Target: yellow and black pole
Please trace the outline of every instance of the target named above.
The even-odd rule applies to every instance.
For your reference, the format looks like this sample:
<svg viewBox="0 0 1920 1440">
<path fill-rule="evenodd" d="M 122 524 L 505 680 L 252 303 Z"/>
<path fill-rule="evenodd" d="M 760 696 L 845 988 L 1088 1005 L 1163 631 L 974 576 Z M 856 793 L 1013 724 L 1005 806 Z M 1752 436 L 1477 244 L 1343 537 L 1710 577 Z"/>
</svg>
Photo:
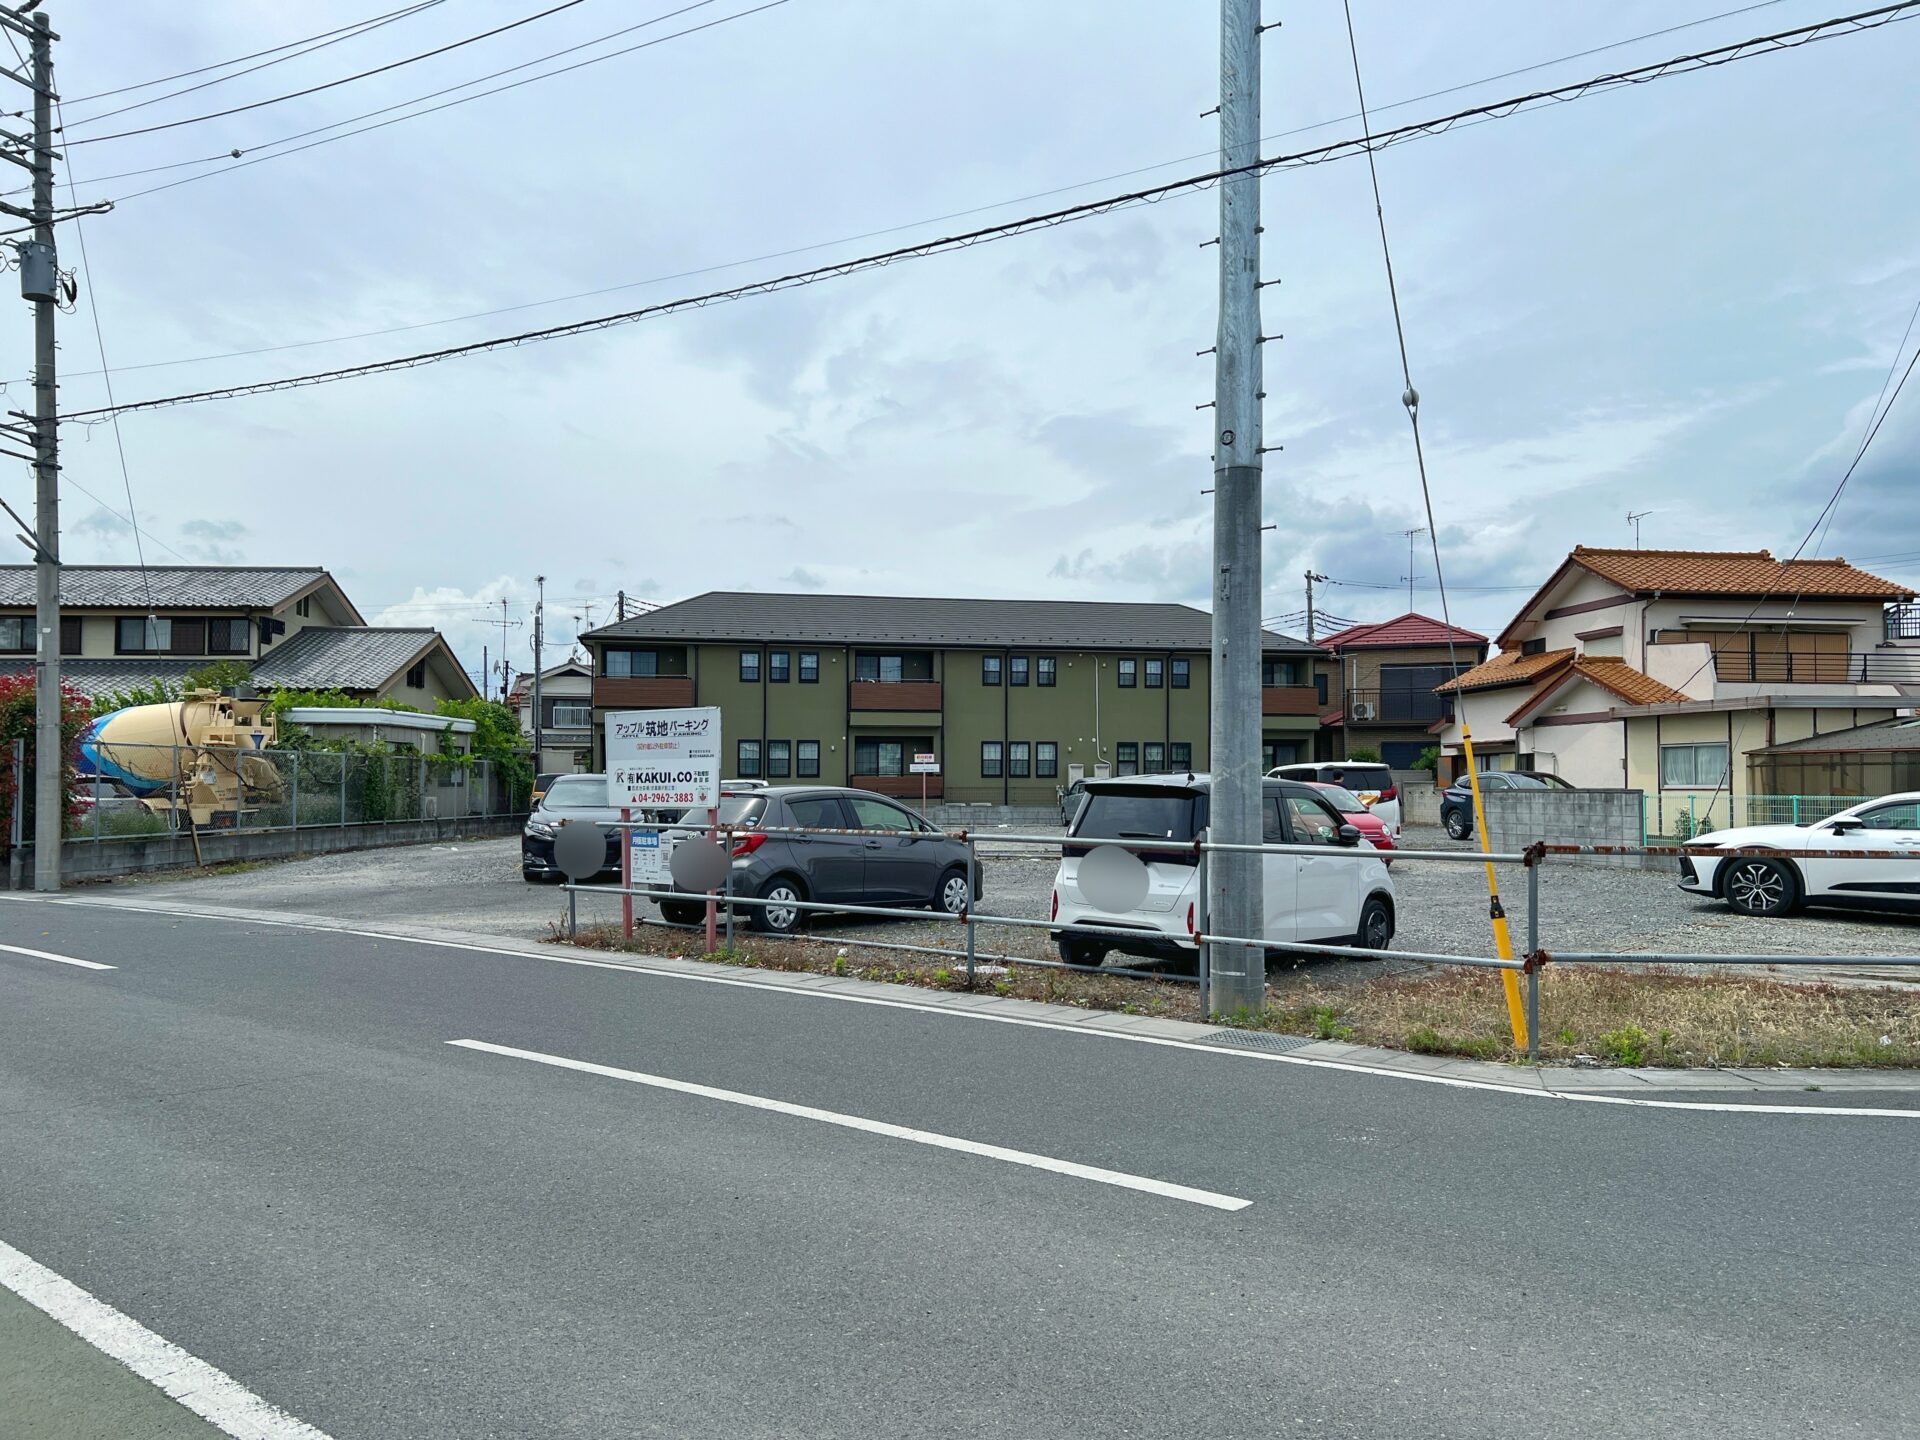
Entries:
<svg viewBox="0 0 1920 1440">
<path fill-rule="evenodd" d="M 1472 801 L 1475 830 L 1483 854 L 1491 855 L 1491 850 L 1470 731 L 1463 714 L 1460 724 L 1464 757 Z M 1514 959 L 1510 930 L 1500 897 L 1494 863 L 1490 859 L 1483 864 L 1490 903 L 1490 918 L 1497 956 L 1505 962 Z M 1516 971 L 1503 968 L 1501 975 L 1507 1009 L 1515 1046 L 1524 1051 L 1528 1045 L 1527 1019 Z"/>
</svg>

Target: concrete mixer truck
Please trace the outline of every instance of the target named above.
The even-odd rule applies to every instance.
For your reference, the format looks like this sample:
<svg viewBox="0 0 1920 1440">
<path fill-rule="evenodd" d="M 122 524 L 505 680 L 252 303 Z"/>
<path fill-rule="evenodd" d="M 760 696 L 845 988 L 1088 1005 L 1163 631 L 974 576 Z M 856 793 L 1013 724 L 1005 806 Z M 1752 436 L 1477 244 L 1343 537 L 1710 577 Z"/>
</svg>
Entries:
<svg viewBox="0 0 1920 1440">
<path fill-rule="evenodd" d="M 92 720 L 80 739 L 77 767 L 81 774 L 108 777 L 126 787 L 148 809 L 178 827 L 190 823 L 195 827 L 230 825 L 262 801 L 277 801 L 285 795 L 282 777 L 264 752 L 275 740 L 274 718 L 261 700 L 196 689 L 179 701 L 135 706 L 107 713 Z"/>
</svg>

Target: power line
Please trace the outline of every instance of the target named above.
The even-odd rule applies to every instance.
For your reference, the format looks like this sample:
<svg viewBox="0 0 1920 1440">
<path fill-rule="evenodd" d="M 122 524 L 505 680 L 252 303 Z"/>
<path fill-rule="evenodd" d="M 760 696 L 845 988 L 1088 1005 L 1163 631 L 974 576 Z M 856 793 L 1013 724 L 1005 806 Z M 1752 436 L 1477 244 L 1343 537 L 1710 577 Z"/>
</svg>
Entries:
<svg viewBox="0 0 1920 1440">
<path fill-rule="evenodd" d="M 1368 134 L 1226 170 L 1218 169 L 1139 190 L 767 279 L 616 313 L 353 366 L 266 381 L 244 383 L 69 413 L 67 419 L 94 423 L 111 415 L 298 388 L 431 364 L 458 357 L 613 328 L 686 310 L 789 289 L 1064 224 L 1210 187 L 1229 174 L 1264 174 L 1347 158 L 1420 137 L 1439 134 L 1460 125 L 1509 116 L 1529 106 L 1569 102 L 1589 94 L 1710 68 L 1843 34 L 1862 33 L 1912 16 L 1920 0 L 1904 0 L 1892 5 L 1568 85 L 1493 102 L 1375 134 Z"/>
<path fill-rule="evenodd" d="M 460 40 L 371 69 L 303 89 L 224 110 L 127 131 L 76 139 L 69 136 L 65 142 L 67 147 L 127 138 L 172 129 L 260 109 L 335 88 L 431 58 L 527 25 L 582 4 L 586 0 L 563 0 L 557 5 Z"/>
</svg>

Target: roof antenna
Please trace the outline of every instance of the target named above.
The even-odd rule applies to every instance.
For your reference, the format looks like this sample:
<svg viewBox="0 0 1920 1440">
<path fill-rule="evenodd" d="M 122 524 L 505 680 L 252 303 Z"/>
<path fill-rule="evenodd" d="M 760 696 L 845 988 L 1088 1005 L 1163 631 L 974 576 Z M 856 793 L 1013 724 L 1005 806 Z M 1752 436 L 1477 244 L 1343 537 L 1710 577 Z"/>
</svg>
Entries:
<svg viewBox="0 0 1920 1440">
<path fill-rule="evenodd" d="M 1652 510 L 1638 512 L 1629 512 L 1626 517 L 1627 521 L 1634 527 L 1634 546 L 1636 550 L 1641 548 L 1641 523 L 1642 519 L 1656 512 Z"/>
</svg>

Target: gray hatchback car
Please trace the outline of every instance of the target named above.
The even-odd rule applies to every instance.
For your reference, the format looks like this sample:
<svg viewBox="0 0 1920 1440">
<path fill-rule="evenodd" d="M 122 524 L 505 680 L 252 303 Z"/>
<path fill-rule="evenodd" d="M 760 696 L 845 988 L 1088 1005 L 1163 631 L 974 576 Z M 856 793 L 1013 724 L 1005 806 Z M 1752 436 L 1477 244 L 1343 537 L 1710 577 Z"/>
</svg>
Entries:
<svg viewBox="0 0 1920 1440">
<path fill-rule="evenodd" d="M 969 908 L 967 847 L 899 803 L 862 789 L 812 786 L 777 786 L 745 794 L 722 795 L 719 822 L 730 828 L 733 893 L 774 902 L 765 906 L 739 907 L 756 930 L 778 934 L 793 933 L 807 914 L 794 901 L 931 908 L 958 915 Z M 696 923 L 705 913 L 700 901 L 659 901 L 664 918 L 675 923 Z M 678 843 L 700 832 L 690 828 L 666 832 L 669 843 Z M 789 829 L 845 831 L 839 834 L 795 835 L 777 833 Z M 977 904 L 983 890 L 976 870 L 972 901 Z"/>
</svg>

